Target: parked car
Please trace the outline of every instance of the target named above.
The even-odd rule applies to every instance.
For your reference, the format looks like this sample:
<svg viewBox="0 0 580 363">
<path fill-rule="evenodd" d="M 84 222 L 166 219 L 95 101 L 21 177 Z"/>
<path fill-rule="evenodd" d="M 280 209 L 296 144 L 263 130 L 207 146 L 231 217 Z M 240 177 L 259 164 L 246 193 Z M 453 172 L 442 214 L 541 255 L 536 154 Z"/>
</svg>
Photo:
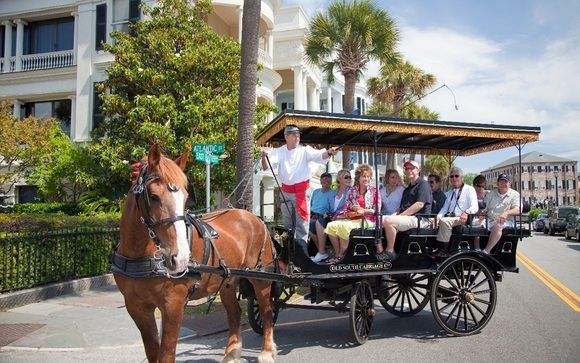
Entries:
<svg viewBox="0 0 580 363">
<path fill-rule="evenodd" d="M 561 233 L 566 230 L 567 218 L 572 215 L 576 215 L 580 214 L 579 211 L 580 208 L 576 207 L 566 206 L 561 207 L 556 207 L 550 208 L 548 212 L 549 218 L 545 221 L 544 230 L 544 234 L 549 234 L 553 236 L 556 233 Z"/>
<path fill-rule="evenodd" d="M 535 231 L 540 232 L 544 231 L 545 221 L 547 219 L 548 215 L 544 213 L 540 214 L 538 214 L 535 221 Z"/>
<path fill-rule="evenodd" d="M 575 236 L 576 241 L 580 243 L 580 215 L 572 215 L 570 216 L 569 216 L 564 234 L 566 239 L 570 239 Z"/>
</svg>

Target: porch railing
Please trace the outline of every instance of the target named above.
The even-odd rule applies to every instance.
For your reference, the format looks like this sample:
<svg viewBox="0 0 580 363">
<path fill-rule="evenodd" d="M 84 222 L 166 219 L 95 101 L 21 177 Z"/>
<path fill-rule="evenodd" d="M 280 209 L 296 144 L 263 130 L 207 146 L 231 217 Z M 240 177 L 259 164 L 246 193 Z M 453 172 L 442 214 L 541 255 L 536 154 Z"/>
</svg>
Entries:
<svg viewBox="0 0 580 363">
<path fill-rule="evenodd" d="M 74 56 L 73 50 L 66 50 L 64 51 L 24 55 L 21 58 L 21 70 L 24 71 L 40 70 L 42 69 L 59 68 L 73 66 Z"/>
<path fill-rule="evenodd" d="M 272 58 L 267 52 L 262 49 L 258 49 L 258 63 L 262 64 L 264 67 L 269 68 L 273 68 L 273 62 Z"/>
</svg>

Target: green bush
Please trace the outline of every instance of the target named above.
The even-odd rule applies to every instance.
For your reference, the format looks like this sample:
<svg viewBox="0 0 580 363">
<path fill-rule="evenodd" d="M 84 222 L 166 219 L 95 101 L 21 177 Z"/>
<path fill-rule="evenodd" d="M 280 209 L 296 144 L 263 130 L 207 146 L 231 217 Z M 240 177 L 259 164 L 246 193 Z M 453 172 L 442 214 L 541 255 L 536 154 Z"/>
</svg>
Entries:
<svg viewBox="0 0 580 363">
<path fill-rule="evenodd" d="M 548 212 L 544 209 L 534 208 L 530 210 L 529 215 L 531 221 L 535 221 L 538 215 L 544 213 L 544 214 Z"/>
<path fill-rule="evenodd" d="M 49 203 L 29 203 L 15 204 L 11 210 L 9 214 L 43 215 L 50 214 L 67 215 L 72 216 L 80 214 L 82 210 L 77 203 L 69 202 L 53 202 Z"/>
</svg>

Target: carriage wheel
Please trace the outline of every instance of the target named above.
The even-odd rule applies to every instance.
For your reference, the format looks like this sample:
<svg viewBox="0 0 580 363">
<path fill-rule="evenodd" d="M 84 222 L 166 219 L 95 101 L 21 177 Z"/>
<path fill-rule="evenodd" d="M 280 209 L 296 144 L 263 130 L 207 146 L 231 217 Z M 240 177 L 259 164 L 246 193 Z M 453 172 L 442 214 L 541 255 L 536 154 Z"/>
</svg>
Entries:
<svg viewBox="0 0 580 363">
<path fill-rule="evenodd" d="M 494 278 L 488 267 L 476 258 L 467 256 L 457 258 L 449 262 L 434 279 L 431 290 L 431 308 L 436 321 L 448 333 L 458 336 L 470 335 L 483 329 L 492 317 L 496 303 L 496 286 Z"/>
<path fill-rule="evenodd" d="M 369 283 L 363 280 L 355 284 L 353 290 L 350 303 L 350 327 L 356 342 L 361 345 L 365 343 L 368 339 L 375 314 L 373 294 Z"/>
<path fill-rule="evenodd" d="M 400 317 L 405 317 L 414 315 L 424 309 L 429 301 L 430 278 L 430 274 L 421 274 L 414 273 L 410 274 L 389 275 L 381 281 L 382 284 L 378 292 L 378 299 L 383 307 L 389 312 Z"/>
<path fill-rule="evenodd" d="M 263 334 L 263 324 L 259 309 L 259 305 L 254 297 L 249 297 L 247 300 L 248 321 L 254 332 L 261 335 Z M 280 308 L 280 305 L 288 301 L 292 297 L 295 292 L 295 286 L 291 285 L 291 286 L 281 288 L 278 292 L 278 296 L 271 296 L 272 310 L 273 323 L 276 323 Z M 274 283 L 272 289 L 272 295 L 276 291 Z"/>
</svg>

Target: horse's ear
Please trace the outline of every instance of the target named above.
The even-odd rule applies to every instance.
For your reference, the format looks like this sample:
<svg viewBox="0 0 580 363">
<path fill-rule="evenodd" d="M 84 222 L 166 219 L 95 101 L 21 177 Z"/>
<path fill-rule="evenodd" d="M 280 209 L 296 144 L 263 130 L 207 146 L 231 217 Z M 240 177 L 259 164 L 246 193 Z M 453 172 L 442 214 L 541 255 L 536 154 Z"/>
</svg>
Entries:
<svg viewBox="0 0 580 363">
<path fill-rule="evenodd" d="M 181 156 L 180 156 L 176 159 L 174 161 L 180 168 L 183 171 L 185 171 L 191 150 L 191 147 L 187 147 L 184 151 Z"/>
<path fill-rule="evenodd" d="M 159 145 L 156 143 L 151 146 L 151 147 L 148 154 L 148 165 L 151 167 L 156 167 L 159 163 L 161 156 L 160 150 L 159 149 Z"/>
</svg>

